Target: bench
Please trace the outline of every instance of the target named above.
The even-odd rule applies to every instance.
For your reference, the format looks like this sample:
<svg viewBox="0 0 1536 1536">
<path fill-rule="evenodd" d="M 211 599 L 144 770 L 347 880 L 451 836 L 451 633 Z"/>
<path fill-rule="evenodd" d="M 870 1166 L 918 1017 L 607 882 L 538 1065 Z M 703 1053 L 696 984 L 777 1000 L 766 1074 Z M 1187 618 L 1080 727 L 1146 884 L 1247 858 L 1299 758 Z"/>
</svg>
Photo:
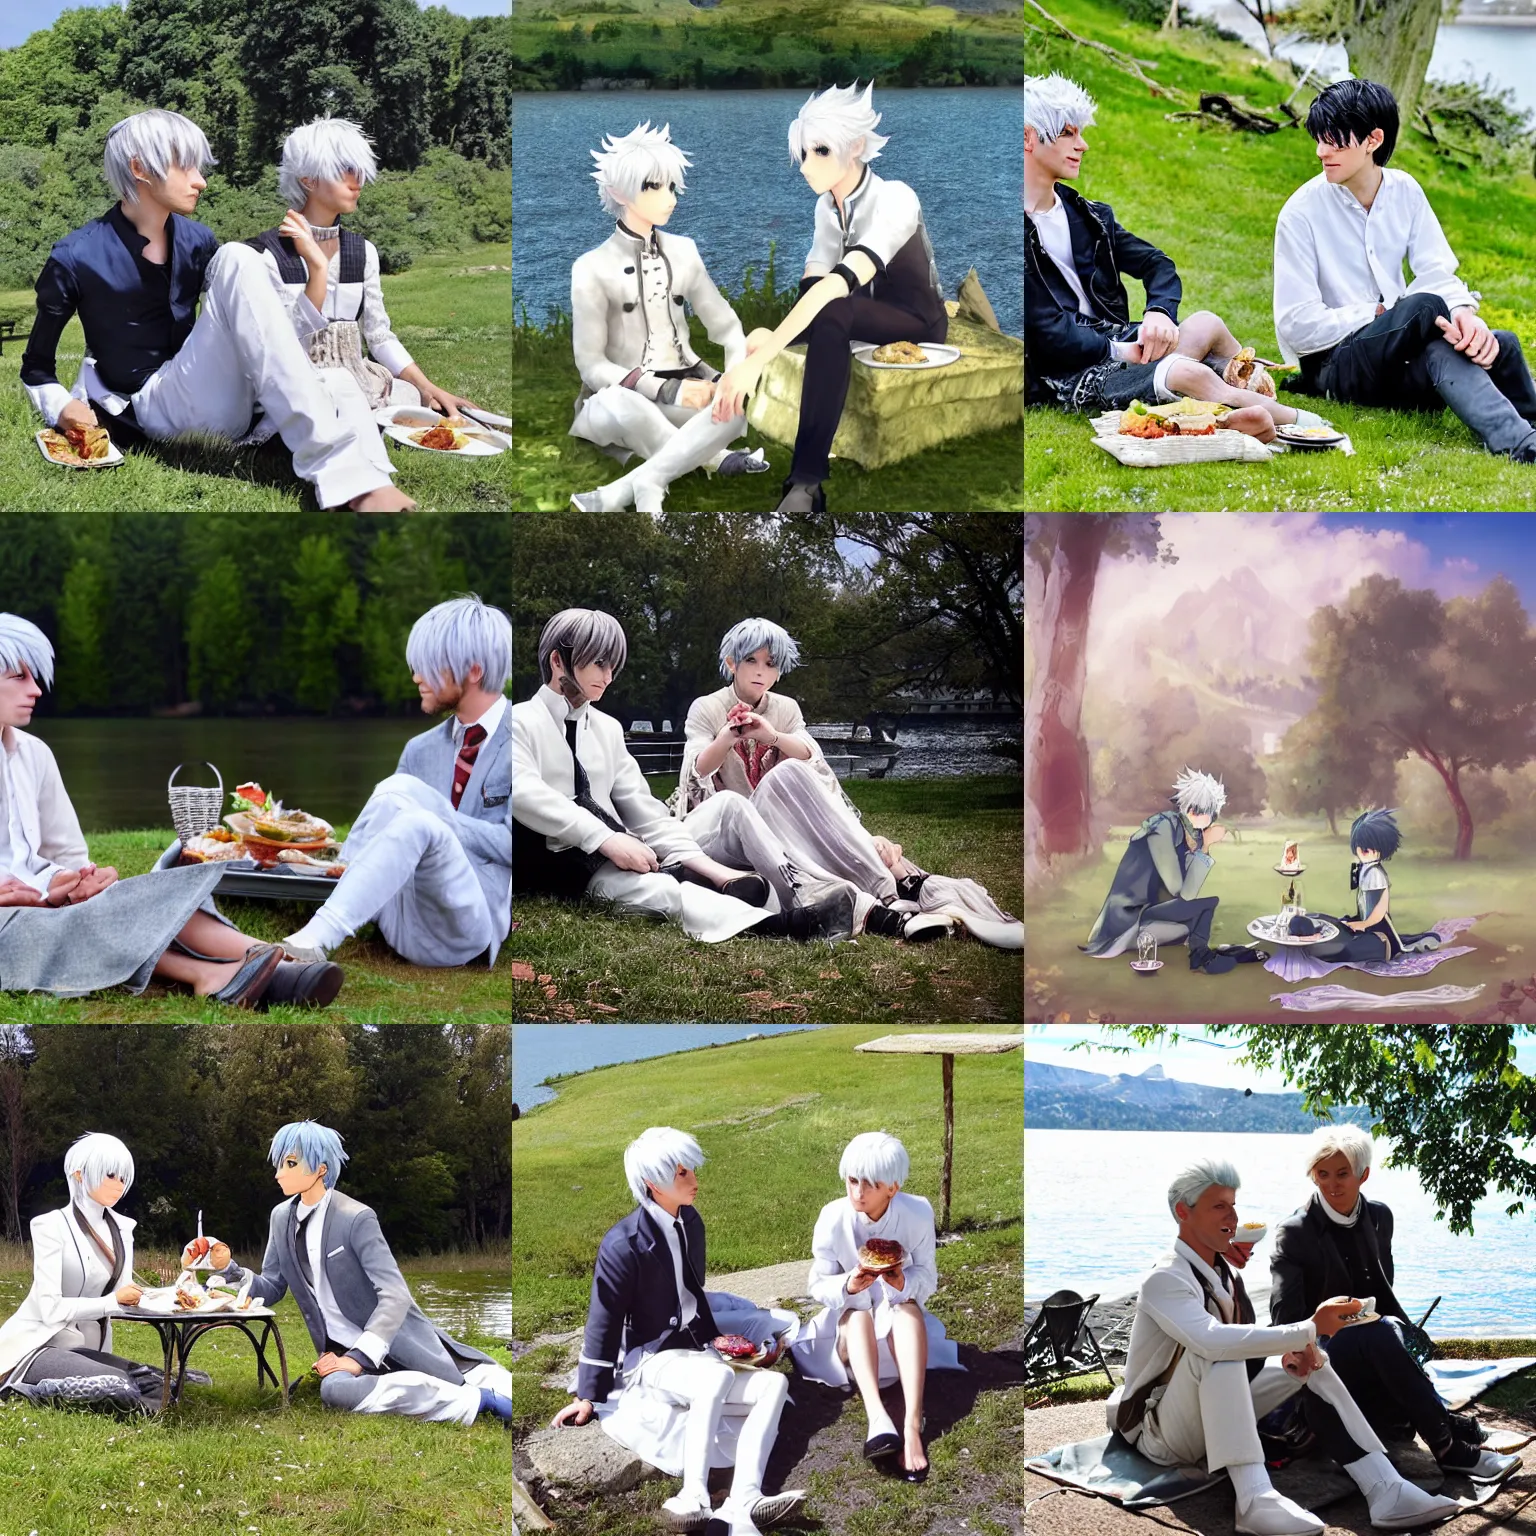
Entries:
<svg viewBox="0 0 1536 1536">
<path fill-rule="evenodd" d="M 30 329 L 25 333 L 19 331 L 20 322 L 16 320 L 2 320 L 0 324 L 0 355 L 3 355 L 3 349 L 5 341 L 25 341 L 29 339 Z"/>
</svg>

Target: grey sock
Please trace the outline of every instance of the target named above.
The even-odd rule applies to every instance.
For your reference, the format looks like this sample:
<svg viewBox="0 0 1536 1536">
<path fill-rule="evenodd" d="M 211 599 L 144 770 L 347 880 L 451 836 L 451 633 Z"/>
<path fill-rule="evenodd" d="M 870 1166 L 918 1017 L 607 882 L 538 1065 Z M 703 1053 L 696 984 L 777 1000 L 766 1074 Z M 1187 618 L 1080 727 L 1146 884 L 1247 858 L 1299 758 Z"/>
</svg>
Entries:
<svg viewBox="0 0 1536 1536">
<path fill-rule="evenodd" d="M 813 510 L 816 486 L 796 483 L 789 485 L 776 511 L 790 513 L 803 513 Z"/>
</svg>

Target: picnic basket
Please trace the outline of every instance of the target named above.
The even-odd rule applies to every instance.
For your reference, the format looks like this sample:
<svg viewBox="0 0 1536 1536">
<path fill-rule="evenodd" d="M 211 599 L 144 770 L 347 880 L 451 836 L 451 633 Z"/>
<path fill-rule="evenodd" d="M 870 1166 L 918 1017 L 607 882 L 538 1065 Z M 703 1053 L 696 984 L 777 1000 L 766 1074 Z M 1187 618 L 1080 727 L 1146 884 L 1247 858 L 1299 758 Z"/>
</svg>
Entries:
<svg viewBox="0 0 1536 1536">
<path fill-rule="evenodd" d="M 1112 411 L 1092 419 L 1096 444 L 1127 467 L 1151 467 L 1221 461 L 1269 462 L 1273 456 L 1272 450 L 1255 438 L 1234 430 L 1220 430 L 1211 435 L 1149 439 L 1134 438 L 1118 432 L 1122 412 Z"/>
<path fill-rule="evenodd" d="M 186 763 L 178 764 L 173 770 L 168 781 L 168 794 L 174 827 L 182 844 L 205 834 L 218 825 L 224 801 L 222 777 L 215 765 L 204 761 L 203 765 L 211 768 L 218 780 L 218 788 L 175 785 L 175 778 Z"/>
</svg>

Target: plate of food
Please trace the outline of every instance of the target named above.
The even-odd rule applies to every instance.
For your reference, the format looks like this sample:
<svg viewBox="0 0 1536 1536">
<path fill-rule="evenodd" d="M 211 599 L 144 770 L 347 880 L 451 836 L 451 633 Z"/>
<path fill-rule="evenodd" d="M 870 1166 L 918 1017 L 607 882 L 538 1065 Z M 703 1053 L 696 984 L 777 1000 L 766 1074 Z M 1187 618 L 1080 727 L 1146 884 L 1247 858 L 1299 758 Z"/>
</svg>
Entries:
<svg viewBox="0 0 1536 1536">
<path fill-rule="evenodd" d="M 397 420 L 384 428 L 384 436 L 403 445 L 432 452 L 451 453 L 463 457 L 494 456 L 510 449 L 510 439 L 503 434 L 482 426 L 464 417 L 451 417 L 438 420 L 430 425 L 415 425 L 403 424 Z"/>
<path fill-rule="evenodd" d="M 780 1340 L 775 1338 L 759 1344 L 744 1335 L 736 1334 L 718 1335 L 711 1343 L 711 1347 L 722 1359 L 735 1368 L 748 1369 L 760 1369 L 773 1364 L 780 1358 L 782 1351 Z"/>
<path fill-rule="evenodd" d="M 216 1272 L 221 1273 L 227 1269 L 232 1261 L 232 1253 L 229 1245 L 219 1240 L 206 1237 L 200 1234 L 188 1244 L 183 1256 L 191 1260 L 187 1273 Z"/>
<path fill-rule="evenodd" d="M 1289 932 L 1289 915 L 1282 924 L 1279 914 L 1255 918 L 1246 927 L 1250 936 L 1262 942 L 1294 947 L 1301 947 L 1330 941 L 1338 937 L 1339 931 L 1335 925 L 1310 914 L 1300 914 L 1309 917 L 1319 930 L 1313 934 L 1294 935 Z"/>
<path fill-rule="evenodd" d="M 111 441 L 106 428 L 98 427 L 70 427 L 61 432 L 53 428 L 47 428 L 35 434 L 35 439 L 45 459 L 55 466 L 73 469 L 97 469 L 113 467 L 124 462 L 123 454 Z"/>
<path fill-rule="evenodd" d="M 1276 439 L 1290 447 L 1305 449 L 1326 449 L 1338 446 L 1347 440 L 1347 435 L 1326 424 L 1314 427 L 1303 427 L 1289 424 L 1276 427 Z"/>
<path fill-rule="evenodd" d="M 962 354 L 958 347 L 943 344 L 903 342 L 879 345 L 866 343 L 854 346 L 854 356 L 866 365 L 873 368 L 908 369 L 929 369 L 945 366 L 958 360 Z"/>
<path fill-rule="evenodd" d="M 138 1311 L 163 1316 L 203 1315 L 224 1312 L 243 1312 L 251 1309 L 254 1301 L 250 1293 L 252 1281 L 249 1277 L 238 1289 L 229 1285 L 201 1284 L 192 1270 L 184 1270 L 173 1285 L 143 1289 L 137 1306 L 123 1310 L 131 1313 Z"/>
<path fill-rule="evenodd" d="M 891 1269 L 903 1262 L 904 1251 L 900 1242 L 876 1238 L 867 1240 L 859 1251 L 859 1262 L 863 1269 L 875 1272 Z"/>
<path fill-rule="evenodd" d="M 234 810 L 223 818 L 225 824 L 239 839 L 247 853 L 259 863 L 275 864 L 284 850 L 313 854 L 335 848 L 330 824 L 297 808 L 286 809 L 281 801 L 254 782 L 237 786 L 232 795 Z"/>
</svg>

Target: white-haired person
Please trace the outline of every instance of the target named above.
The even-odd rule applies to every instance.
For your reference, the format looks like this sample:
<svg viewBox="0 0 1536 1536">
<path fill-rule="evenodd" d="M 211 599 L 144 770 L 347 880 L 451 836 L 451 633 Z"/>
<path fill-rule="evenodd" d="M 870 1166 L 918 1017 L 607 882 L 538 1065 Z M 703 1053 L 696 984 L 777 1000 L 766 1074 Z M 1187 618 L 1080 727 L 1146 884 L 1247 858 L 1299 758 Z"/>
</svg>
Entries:
<svg viewBox="0 0 1536 1536">
<path fill-rule="evenodd" d="M 747 357 L 727 370 L 717 387 L 713 411 L 717 420 L 741 409 L 769 363 L 785 348 L 803 340 L 807 345 L 796 440 L 778 511 L 824 509 L 831 447 L 845 404 L 852 369 L 851 343 L 944 342 L 948 321 L 937 268 L 917 192 L 903 181 L 881 177 L 870 167 L 890 138 L 874 132 L 882 117 L 872 106 L 873 81 L 860 90 L 857 80 L 851 87 L 831 87 L 808 98 L 787 131 L 790 157 L 817 196 L 814 229 L 797 301 L 776 329 L 755 331 L 747 339 Z"/>
<path fill-rule="evenodd" d="M 725 687 L 693 701 L 688 713 L 676 805 L 686 827 L 705 851 L 727 863 L 744 863 L 770 882 L 782 903 L 802 886 L 824 890 L 843 883 L 855 893 L 855 931 L 915 940 L 943 937 L 959 922 L 977 939 L 1004 948 L 1023 949 L 1023 925 L 1000 908 L 977 881 L 930 874 L 904 855 L 901 845 L 868 833 L 807 726 L 798 703 L 774 689 L 781 676 L 800 662 L 799 644 L 782 626 L 761 616 L 738 621 L 722 638 L 719 655 Z M 743 799 L 755 814 L 743 818 L 738 808 Z"/>
<path fill-rule="evenodd" d="M 1400 1475 L 1319 1343 L 1335 1335 L 1363 1310 L 1360 1298 L 1340 1295 L 1321 1303 L 1309 1317 L 1281 1325 L 1259 1326 L 1239 1272 L 1247 1263 L 1253 1246 L 1236 1243 L 1238 1171 L 1222 1158 L 1206 1157 L 1181 1170 L 1168 1187 L 1167 1202 L 1179 1235 L 1140 1286 L 1122 1383 L 1106 1402 L 1107 1425 L 1157 1466 L 1205 1465 L 1212 1473 L 1227 1470 L 1236 1494 L 1236 1529 L 1251 1536 L 1312 1536 L 1325 1530 L 1323 1521 L 1271 1487 L 1257 1422 L 1300 1392 L 1303 1414 L 1322 1451 L 1339 1463 L 1366 1497 L 1370 1522 L 1377 1529 L 1406 1530 L 1437 1523 L 1461 1508 L 1455 1499 L 1427 1494 Z"/>
<path fill-rule="evenodd" d="M 470 1424 L 483 1412 L 511 1425 L 511 1371 L 480 1350 L 455 1339 L 422 1312 L 399 1269 L 374 1210 L 335 1188 L 348 1156 L 338 1131 L 309 1119 L 282 1125 L 272 1137 L 268 1155 L 284 1198 L 271 1211 L 267 1247 L 258 1271 L 230 1262 L 222 1274 L 237 1285 L 250 1279 L 250 1295 L 272 1307 L 291 1291 L 318 1356 L 314 1365 L 324 1406 L 341 1411 L 396 1414 L 428 1421 Z M 182 1251 L 184 1266 L 194 1261 L 193 1240 Z"/>
<path fill-rule="evenodd" d="M 37 1404 L 89 1404 L 135 1411 L 154 1411 L 160 1406 L 162 1371 L 113 1354 L 112 1318 L 117 1308 L 137 1305 L 143 1292 L 133 1279 L 134 1222 L 114 1210 L 134 1181 L 134 1159 L 124 1143 L 112 1135 L 92 1133 L 75 1140 L 63 1159 L 69 1203 L 32 1219 L 33 1285 L 19 1308 L 0 1327 L 0 1393 L 24 1396 Z"/>
<path fill-rule="evenodd" d="M 1307 1204 L 1275 1227 L 1271 1252 L 1270 1320 L 1279 1326 L 1311 1315 L 1325 1298 L 1346 1294 L 1372 1298 L 1379 1321 L 1347 1329 L 1324 1344 L 1332 1365 L 1375 1430 L 1387 1439 L 1417 1432 L 1443 1469 L 1483 1483 L 1501 1482 L 1521 1466 L 1521 1457 L 1482 1450 L 1486 1435 L 1475 1416 L 1450 1413 L 1405 1343 L 1404 1329 L 1411 1321 L 1394 1291 L 1393 1216 L 1389 1206 L 1366 1198 L 1362 1187 L 1370 1177 L 1374 1148 L 1370 1134 L 1351 1123 L 1318 1126 L 1303 1152 L 1306 1174 L 1315 1188 Z"/>
<path fill-rule="evenodd" d="M 358 123 L 323 116 L 293 130 L 284 141 L 279 170 L 279 191 L 289 207 L 281 223 L 246 242 L 261 253 L 270 277 L 315 365 L 324 369 L 343 369 L 356 380 L 372 410 L 388 406 L 425 406 L 452 417 L 477 407 L 474 402 L 432 382 L 393 332 L 383 298 L 379 255 L 375 244 L 341 223 L 342 216 L 356 212 L 363 187 L 377 178 L 378 169 L 371 143 Z"/>
<path fill-rule="evenodd" d="M 809 1379 L 859 1391 L 868 1421 L 863 1456 L 874 1461 L 896 1455 L 898 1472 L 909 1482 L 926 1481 L 928 1462 L 923 1439 L 925 1381 L 929 1369 L 961 1370 L 957 1348 L 927 1304 L 937 1290 L 935 1221 L 928 1199 L 902 1190 L 909 1173 L 909 1155 L 899 1139 L 882 1131 L 858 1134 L 846 1146 L 838 1167 L 846 1194 L 824 1206 L 815 1222 L 808 1290 L 822 1306 L 791 1347 L 800 1369 Z M 901 1385 L 903 1417 L 900 1433 L 883 1402 L 880 1389 L 897 1382 Z M 877 1264 L 864 1253 L 871 1241 L 900 1246 L 896 1263 L 888 1250 Z"/>
<path fill-rule="evenodd" d="M 695 1207 L 704 1155 L 693 1136 L 671 1127 L 650 1127 L 627 1146 L 623 1170 L 636 1206 L 606 1232 L 598 1249 L 572 1402 L 554 1416 L 554 1427 L 586 1425 L 596 1413 L 606 1434 L 683 1483 L 661 1506 L 667 1528 L 716 1536 L 751 1536 L 788 1518 L 805 1499 L 802 1489 L 765 1496 L 762 1485 L 788 1391 L 788 1376 L 771 1369 L 736 1371 L 709 1346 L 719 1335 L 733 1333 L 774 1349 L 773 1363 L 798 1327 L 792 1312 L 759 1308 L 739 1296 L 706 1290 L 706 1229 Z M 733 1466 L 730 1491 L 718 1511 L 712 1509 L 707 1477 L 714 1466 Z"/>
<path fill-rule="evenodd" d="M 710 856 L 654 795 L 626 746 L 621 722 L 595 708 L 628 658 L 623 626 L 609 613 L 574 607 L 555 614 L 546 622 L 537 647 L 542 684 L 534 696 L 512 708 L 513 806 L 513 884 L 519 892 L 575 901 L 588 897 L 679 922 L 690 938 L 717 943 L 746 931 L 798 939 L 845 938 L 852 932 L 855 899 L 844 886 L 815 894 L 815 899 L 768 911 L 771 885 L 748 868 L 733 868 Z"/>
<path fill-rule="evenodd" d="M 767 471 L 761 451 L 730 450 L 729 445 L 745 432 L 746 420 L 739 410 L 722 417 L 710 412 L 719 373 L 693 351 L 685 303 L 700 320 L 711 340 L 723 348 L 728 367 L 745 353 L 742 323 L 711 278 L 693 239 L 664 230 L 684 189 L 689 158 L 671 141 L 669 124 L 654 130 L 648 121 L 622 136 L 607 136 L 592 154 L 600 202 L 616 226 L 606 242 L 579 257 L 571 270 L 572 349 L 582 382 L 570 435 L 588 440 L 624 463 L 635 454 L 641 461 L 624 475 L 592 491 L 572 494 L 572 505 L 584 511 L 611 511 L 633 505 L 640 511 L 660 512 L 670 483 L 697 468 L 726 476 Z"/>
<path fill-rule="evenodd" d="M 94 865 L 56 762 L 46 743 L 26 730 L 44 688 L 53 686 L 54 648 L 40 629 L 20 616 L 0 612 L 0 824 L 9 834 L 0 838 L 0 990 L 77 997 L 119 986 L 140 995 L 153 977 L 190 987 L 196 994 L 232 1006 L 255 1008 L 280 1003 L 320 1007 L 335 997 L 345 977 L 335 964 L 299 965 L 284 959 L 282 948 L 243 934 L 218 912 L 211 897 L 220 877 L 217 864 L 147 872 L 121 881 L 114 867 Z"/>
<path fill-rule="evenodd" d="M 1025 264 L 1027 401 L 1090 414 L 1129 407 L 1133 400 L 1164 404 L 1182 395 L 1225 403 L 1233 408 L 1225 424 L 1266 441 L 1274 439 L 1276 424 L 1322 425 L 1320 416 L 1278 403 L 1272 383 L 1260 364 L 1244 376 L 1239 342 L 1218 314 L 1201 310 L 1178 322 L 1183 287 L 1172 259 L 1154 245 L 1123 228 L 1107 203 L 1091 201 L 1072 188 L 1088 148 L 1083 131 L 1094 122 L 1096 104 L 1079 84 L 1059 74 L 1024 79 Z M 1124 278 L 1136 279 L 1146 290 L 1141 320 L 1131 320 Z"/>
<path fill-rule="evenodd" d="M 346 866 L 333 892 L 302 927 L 282 942 L 294 960 L 321 961 L 367 922 L 376 922 L 383 937 L 401 958 L 424 967 L 453 967 L 484 959 L 491 966 L 510 928 L 511 833 L 509 824 L 511 733 L 505 688 L 511 672 L 511 623 L 506 614 L 472 594 L 440 602 L 415 622 L 407 639 L 406 657 L 426 715 L 452 711 L 444 721 L 406 743 L 394 774 L 379 783 L 354 822 L 340 856 Z"/>
<path fill-rule="evenodd" d="M 314 368 L 256 252 L 242 243 L 220 245 L 212 230 L 191 218 L 206 183 L 201 168 L 214 162 L 204 131 L 181 114 L 155 109 L 125 117 L 107 133 L 104 177 L 118 201 L 105 214 L 57 241 L 37 281 L 37 314 L 22 361 L 21 380 L 34 407 L 60 432 L 123 423 L 153 441 L 170 441 L 192 432 L 238 444 L 280 434 L 299 477 L 311 484 L 320 507 L 375 512 L 411 510 L 416 504 L 394 488 L 377 425 L 350 375 Z M 57 378 L 57 349 L 67 323 L 77 315 L 85 333 L 86 357 L 72 389 Z"/>
<path fill-rule="evenodd" d="M 1210 943 L 1219 898 L 1199 894 L 1215 862 L 1211 850 L 1225 838 L 1226 829 L 1216 822 L 1227 799 L 1223 783 L 1210 774 L 1186 767 L 1176 779 L 1171 800 L 1174 808 L 1153 814 L 1132 834 L 1086 944 L 1079 947 L 1095 958 L 1114 958 L 1135 947 L 1141 934 L 1151 934 L 1160 945 L 1187 943 L 1190 969 L 1214 975 L 1232 971 L 1238 963 L 1264 961 L 1268 953 L 1252 946 Z"/>
</svg>

